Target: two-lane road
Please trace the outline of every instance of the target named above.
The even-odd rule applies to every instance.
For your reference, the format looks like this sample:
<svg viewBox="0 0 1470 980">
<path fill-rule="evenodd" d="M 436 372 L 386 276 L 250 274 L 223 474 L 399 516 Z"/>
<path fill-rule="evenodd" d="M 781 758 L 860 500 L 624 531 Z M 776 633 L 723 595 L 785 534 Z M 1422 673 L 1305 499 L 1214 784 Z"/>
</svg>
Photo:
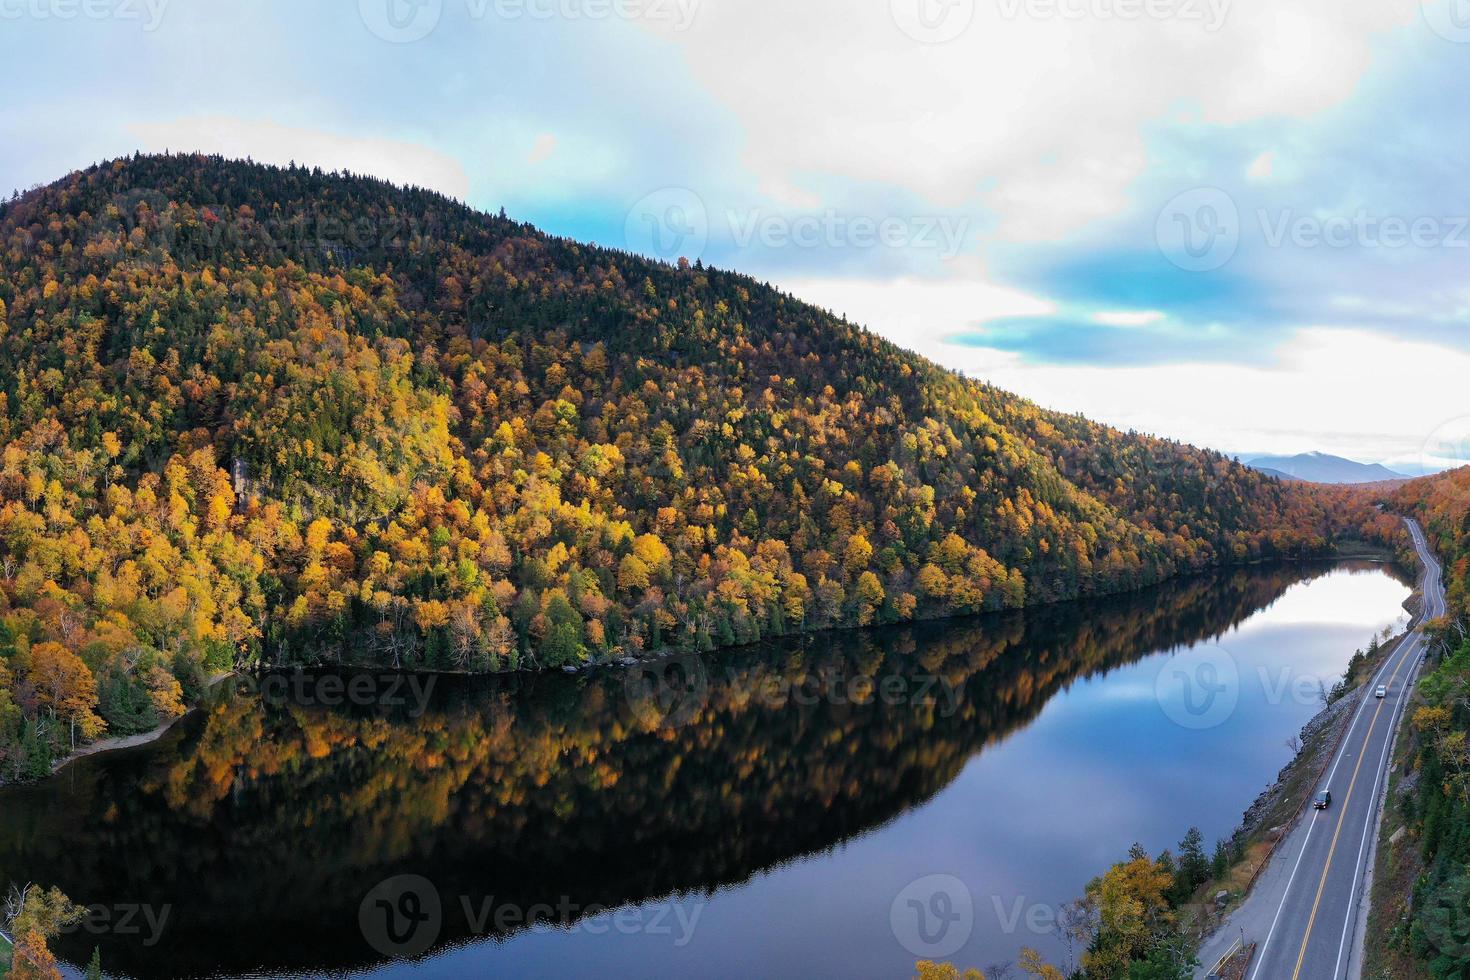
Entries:
<svg viewBox="0 0 1470 980">
<path fill-rule="evenodd" d="M 1332 803 L 1326 810 L 1309 810 L 1282 842 L 1251 895 L 1201 951 L 1202 977 L 1231 943 L 1241 937 L 1258 945 L 1248 980 L 1337 980 L 1351 975 L 1364 876 L 1371 859 L 1393 740 L 1425 650 L 1425 639 L 1417 630 L 1407 637 L 1370 682 L 1336 754 L 1317 788 L 1331 791 Z M 1406 521 L 1424 568 L 1422 585 L 1423 605 L 1417 625 L 1442 614 L 1445 608 L 1440 569 L 1417 522 Z M 1388 690 L 1385 698 L 1373 696 L 1379 684 Z"/>
</svg>

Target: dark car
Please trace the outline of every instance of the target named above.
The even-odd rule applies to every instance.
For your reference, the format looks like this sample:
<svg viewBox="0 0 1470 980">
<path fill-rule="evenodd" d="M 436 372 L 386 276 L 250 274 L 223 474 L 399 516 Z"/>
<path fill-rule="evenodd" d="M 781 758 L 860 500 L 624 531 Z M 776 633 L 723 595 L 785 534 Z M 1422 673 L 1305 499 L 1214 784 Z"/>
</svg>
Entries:
<svg viewBox="0 0 1470 980">
<path fill-rule="evenodd" d="M 1325 810 L 1330 806 L 1332 799 L 1331 794 L 1329 790 L 1323 790 L 1316 794 L 1313 803 L 1314 808 L 1320 810 Z"/>
</svg>

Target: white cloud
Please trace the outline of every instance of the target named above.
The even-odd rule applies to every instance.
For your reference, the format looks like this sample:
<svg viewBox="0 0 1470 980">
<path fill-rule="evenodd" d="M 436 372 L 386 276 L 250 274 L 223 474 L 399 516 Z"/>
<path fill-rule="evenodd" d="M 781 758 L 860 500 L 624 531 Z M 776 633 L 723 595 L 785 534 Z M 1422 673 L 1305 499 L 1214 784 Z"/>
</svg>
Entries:
<svg viewBox="0 0 1470 980">
<path fill-rule="evenodd" d="M 1257 156 L 1248 167 L 1247 176 L 1254 180 L 1263 180 L 1268 179 L 1272 176 L 1275 156 L 1274 151 L 1266 151 Z"/>
<path fill-rule="evenodd" d="M 742 122 L 746 140 L 743 161 L 759 180 L 780 186 L 823 176 L 901 185 L 940 207 L 983 206 L 998 213 L 1000 236 L 1017 240 L 1054 238 L 1126 207 L 1129 184 L 1143 172 L 1148 159 L 1142 132 L 1155 121 L 1184 117 L 1201 123 L 1236 124 L 1267 117 L 1304 117 L 1335 105 L 1350 95 L 1368 63 L 1374 34 L 1418 18 L 1418 0 L 1352 4 L 1323 0 L 1222 0 L 1223 25 L 1207 30 L 1208 3 L 1176 4 L 1206 19 L 1163 18 L 1119 19 L 1102 0 L 958 2 L 932 8 L 974 16 L 957 38 L 944 44 L 919 44 L 897 27 L 887 2 L 852 4 L 844 0 L 705 0 L 687 31 L 647 25 L 684 51 L 690 73 Z"/>
<path fill-rule="evenodd" d="M 221 116 L 198 116 L 155 122 L 133 123 L 128 128 L 144 152 L 176 151 L 214 153 L 236 158 L 250 157 L 258 162 L 284 165 L 293 160 L 298 164 L 368 174 L 399 184 L 413 184 L 436 190 L 463 201 L 469 196 L 469 179 L 461 165 L 453 158 L 418 144 L 390 139 L 347 136 L 314 129 L 298 128 L 267 121 Z"/>
<path fill-rule="evenodd" d="M 797 297 L 864 324 L 897 343 L 932 357 L 932 351 L 942 349 L 944 336 L 985 321 L 1004 317 L 1045 315 L 1056 311 L 1056 306 L 1049 301 L 975 277 L 940 279 L 905 278 L 891 280 L 803 279 L 780 284 Z"/>
<path fill-rule="evenodd" d="M 1398 460 L 1406 473 L 1420 464 L 1439 469 L 1455 458 L 1470 460 L 1470 410 L 1463 401 L 1463 379 L 1470 376 L 1470 353 L 1431 342 L 1403 340 L 1374 331 L 1321 326 L 1289 331 L 1261 365 L 1206 362 L 1142 366 L 1031 363 L 1015 352 L 957 344 L 950 339 L 989 319 L 1054 313 L 1057 307 L 1050 301 L 974 278 L 949 280 L 817 280 L 786 283 L 795 295 L 836 311 L 943 365 L 990 382 L 1054 409 L 1078 413 L 1121 428 L 1133 428 L 1231 452 L 1294 453 L 1317 449 L 1367 461 Z"/>
<path fill-rule="evenodd" d="M 1461 396 L 1463 378 L 1470 375 L 1470 353 L 1431 343 L 1407 341 L 1371 331 L 1314 327 L 1292 331 L 1276 349 L 1273 362 L 1263 366 L 1205 363 L 1121 367 L 1031 364 L 1014 355 L 950 345 L 931 346 L 925 353 L 943 363 L 984 373 L 988 380 L 1054 408 L 1078 412 L 1120 427 L 1130 427 L 1228 451 L 1283 453 L 1320 450 L 1365 460 L 1434 455 L 1433 433 L 1467 414 Z"/>
<path fill-rule="evenodd" d="M 1162 321 L 1165 317 L 1164 312 L 1153 310 L 1146 311 L 1105 311 L 1097 312 L 1092 315 L 1092 320 L 1100 325 L 1119 327 L 1139 327 Z"/>
</svg>

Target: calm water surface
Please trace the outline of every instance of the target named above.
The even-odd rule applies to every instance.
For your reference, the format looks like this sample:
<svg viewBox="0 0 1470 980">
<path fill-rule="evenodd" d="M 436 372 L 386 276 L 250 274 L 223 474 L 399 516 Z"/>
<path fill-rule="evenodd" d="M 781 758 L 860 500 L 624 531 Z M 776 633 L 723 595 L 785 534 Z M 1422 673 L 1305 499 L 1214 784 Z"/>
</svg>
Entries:
<svg viewBox="0 0 1470 980">
<path fill-rule="evenodd" d="M 1055 911 L 1137 841 L 1156 853 L 1197 824 L 1210 842 L 1231 832 L 1245 808 L 1291 755 L 1286 742 L 1317 709 L 1317 680 L 1331 682 L 1374 633 L 1402 623 L 1407 584 L 1381 565 L 1341 564 L 1240 570 L 1193 578 L 1130 596 L 1003 616 L 812 638 L 642 670 L 512 679 L 392 678 L 332 675 L 239 684 L 151 747 L 82 760 L 40 786 L 0 791 L 0 873 L 59 886 L 78 901 L 107 907 L 114 926 L 62 937 L 60 952 L 79 963 L 100 945 L 106 967 L 140 977 L 330 975 L 389 977 L 908 977 L 920 955 L 980 966 L 1010 961 L 1028 944 L 1063 962 L 1070 953 L 1053 928 Z"/>
</svg>

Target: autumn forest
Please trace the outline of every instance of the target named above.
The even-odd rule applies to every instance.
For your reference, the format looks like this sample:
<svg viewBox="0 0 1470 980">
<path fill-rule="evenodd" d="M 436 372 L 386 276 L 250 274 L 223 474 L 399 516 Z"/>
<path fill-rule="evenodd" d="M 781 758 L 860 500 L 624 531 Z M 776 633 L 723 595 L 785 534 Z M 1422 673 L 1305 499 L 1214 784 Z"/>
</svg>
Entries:
<svg viewBox="0 0 1470 980">
<path fill-rule="evenodd" d="M 1345 537 L 1399 546 L 1401 531 L 1370 493 L 1279 482 L 1219 454 L 1055 413 L 916 357 L 861 328 L 742 275 L 574 243 L 432 193 L 350 175 L 193 156 L 139 156 L 98 165 L 0 204 L 0 781 L 37 777 L 86 740 L 150 730 L 196 701 L 214 676 L 245 667 L 336 664 L 476 672 L 569 668 L 672 649 L 703 652 L 799 632 L 955 616 L 1118 592 L 1209 567 L 1330 554 Z"/>
</svg>

